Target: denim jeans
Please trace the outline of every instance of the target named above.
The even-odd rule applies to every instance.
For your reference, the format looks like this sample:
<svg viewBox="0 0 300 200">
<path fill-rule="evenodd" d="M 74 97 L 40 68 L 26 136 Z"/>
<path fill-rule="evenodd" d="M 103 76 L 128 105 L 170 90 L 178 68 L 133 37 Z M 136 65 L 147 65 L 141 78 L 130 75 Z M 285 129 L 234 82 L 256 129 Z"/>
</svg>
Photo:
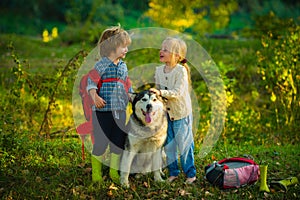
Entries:
<svg viewBox="0 0 300 200">
<path fill-rule="evenodd" d="M 171 121 L 168 116 L 168 126 L 167 137 L 165 145 L 165 150 L 167 158 L 167 163 L 169 172 L 169 176 L 178 176 L 180 172 L 178 164 L 178 150 L 180 154 L 180 161 L 181 167 L 187 178 L 191 178 L 196 176 L 196 169 L 194 163 L 194 142 L 192 128 L 192 113 L 187 117 L 177 120 Z"/>
</svg>

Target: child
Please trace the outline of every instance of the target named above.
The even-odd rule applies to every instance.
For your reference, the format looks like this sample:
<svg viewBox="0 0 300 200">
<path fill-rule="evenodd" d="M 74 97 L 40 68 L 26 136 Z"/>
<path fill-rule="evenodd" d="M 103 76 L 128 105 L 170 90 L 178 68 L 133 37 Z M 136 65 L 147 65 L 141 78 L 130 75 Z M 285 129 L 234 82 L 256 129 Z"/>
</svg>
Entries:
<svg viewBox="0 0 300 200">
<path fill-rule="evenodd" d="M 102 156 L 109 145 L 111 154 L 110 161 L 110 178 L 115 182 L 119 183 L 119 176 L 118 171 L 119 167 L 120 155 L 124 147 L 126 135 L 125 129 L 126 113 L 126 108 L 128 101 L 128 95 L 125 88 L 129 86 L 129 92 L 132 92 L 132 88 L 130 84 L 125 83 L 128 77 L 128 70 L 126 65 L 122 60 L 128 51 L 128 46 L 131 42 L 131 39 L 128 33 L 120 27 L 112 27 L 103 32 L 98 43 L 99 46 L 101 59 L 96 63 L 94 67 L 99 74 L 102 80 L 114 79 L 116 81 L 103 82 L 101 88 L 98 88 L 98 83 L 93 82 L 91 78 L 88 78 L 88 84 L 87 89 L 95 104 L 93 108 L 93 129 L 94 143 L 92 153 L 92 180 L 102 182 Z"/>
<path fill-rule="evenodd" d="M 160 61 L 166 64 L 156 68 L 155 79 L 157 89 L 151 88 L 150 90 L 168 99 L 167 102 L 168 124 L 167 137 L 165 145 L 165 150 L 167 158 L 167 162 L 169 173 L 168 181 L 171 182 L 177 179 L 180 172 L 178 165 L 177 148 L 180 152 L 180 161 L 182 169 L 187 178 L 185 183 L 190 184 L 196 180 L 196 171 L 194 163 L 194 143 L 192 129 L 192 110 L 190 94 L 190 88 L 191 82 L 190 75 L 190 71 L 185 58 L 187 50 L 187 47 L 184 41 L 178 38 L 167 37 L 163 42 L 160 52 Z"/>
</svg>

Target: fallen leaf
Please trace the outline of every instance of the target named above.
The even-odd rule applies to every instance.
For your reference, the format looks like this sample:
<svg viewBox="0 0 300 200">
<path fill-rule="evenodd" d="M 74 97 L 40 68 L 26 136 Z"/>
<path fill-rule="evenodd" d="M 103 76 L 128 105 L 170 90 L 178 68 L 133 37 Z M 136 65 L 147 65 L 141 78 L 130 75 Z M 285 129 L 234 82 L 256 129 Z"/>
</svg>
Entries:
<svg viewBox="0 0 300 200">
<path fill-rule="evenodd" d="M 27 175 L 29 174 L 29 170 L 22 170 L 22 174 Z"/>
<path fill-rule="evenodd" d="M 132 184 L 131 183 L 130 188 L 135 191 L 136 189 L 136 185 L 134 184 Z"/>
<path fill-rule="evenodd" d="M 293 193 L 293 195 L 296 199 L 297 196 L 296 193 Z"/>
<path fill-rule="evenodd" d="M 82 163 L 78 164 L 77 167 L 82 168 L 86 165 L 83 161 Z"/>
<path fill-rule="evenodd" d="M 67 187 L 65 185 L 61 184 L 59 184 L 59 186 L 65 189 L 67 189 Z"/>
<path fill-rule="evenodd" d="M 118 190 L 118 189 L 113 183 L 109 186 L 109 190 Z"/>
<path fill-rule="evenodd" d="M 206 197 L 209 196 L 215 196 L 213 194 L 208 191 L 205 191 L 205 195 Z"/>
<path fill-rule="evenodd" d="M 35 180 L 36 182 L 40 183 L 42 181 L 41 177 L 37 176 Z"/>
<path fill-rule="evenodd" d="M 212 160 L 216 160 L 216 157 L 213 155 L 211 156 Z"/>
<path fill-rule="evenodd" d="M 147 182 L 143 182 L 143 185 L 147 188 L 149 188 L 149 186 Z"/>
<path fill-rule="evenodd" d="M 152 197 L 157 195 L 159 194 L 155 191 L 151 192 L 150 191 L 147 195 L 147 197 Z"/>
<path fill-rule="evenodd" d="M 186 195 L 186 191 L 182 189 L 181 190 L 180 188 L 179 193 L 181 196 L 185 196 Z"/>
<path fill-rule="evenodd" d="M 113 196 L 112 190 L 109 190 L 107 193 L 108 196 L 111 197 Z"/>
<path fill-rule="evenodd" d="M 267 192 L 264 192 L 264 196 L 267 198 L 270 196 Z"/>
<path fill-rule="evenodd" d="M 87 174 L 91 173 L 92 169 L 93 168 L 88 167 L 90 168 L 86 168 L 84 171 L 85 174 Z"/>
</svg>

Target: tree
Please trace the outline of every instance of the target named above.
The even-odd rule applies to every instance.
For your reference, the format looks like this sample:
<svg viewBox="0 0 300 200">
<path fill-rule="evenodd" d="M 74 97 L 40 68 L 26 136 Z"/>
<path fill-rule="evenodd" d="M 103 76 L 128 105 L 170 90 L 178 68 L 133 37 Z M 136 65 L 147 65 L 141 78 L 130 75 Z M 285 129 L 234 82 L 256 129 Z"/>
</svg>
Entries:
<svg viewBox="0 0 300 200">
<path fill-rule="evenodd" d="M 199 33 L 211 32 L 225 27 L 229 24 L 231 12 L 232 13 L 237 10 L 238 6 L 237 2 L 234 0 L 151 0 L 149 3 L 149 10 L 145 14 L 158 24 L 164 27 L 174 29 L 179 31 L 192 30 Z"/>
</svg>

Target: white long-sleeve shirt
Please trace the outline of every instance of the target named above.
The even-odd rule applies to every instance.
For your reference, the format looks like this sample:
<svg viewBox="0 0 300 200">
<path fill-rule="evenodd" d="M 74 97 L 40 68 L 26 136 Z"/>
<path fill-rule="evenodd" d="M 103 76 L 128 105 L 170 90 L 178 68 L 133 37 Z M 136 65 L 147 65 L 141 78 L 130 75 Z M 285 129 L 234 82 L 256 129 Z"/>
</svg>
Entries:
<svg viewBox="0 0 300 200">
<path fill-rule="evenodd" d="M 188 76 L 187 71 L 183 65 L 177 64 L 170 72 L 166 73 L 164 71 L 164 65 L 156 68 L 155 77 L 155 81 L 157 86 L 160 90 L 163 97 L 167 98 L 167 111 L 169 115 L 171 120 L 178 120 L 183 118 L 187 116 L 192 113 L 192 107 L 189 89 Z"/>
</svg>

